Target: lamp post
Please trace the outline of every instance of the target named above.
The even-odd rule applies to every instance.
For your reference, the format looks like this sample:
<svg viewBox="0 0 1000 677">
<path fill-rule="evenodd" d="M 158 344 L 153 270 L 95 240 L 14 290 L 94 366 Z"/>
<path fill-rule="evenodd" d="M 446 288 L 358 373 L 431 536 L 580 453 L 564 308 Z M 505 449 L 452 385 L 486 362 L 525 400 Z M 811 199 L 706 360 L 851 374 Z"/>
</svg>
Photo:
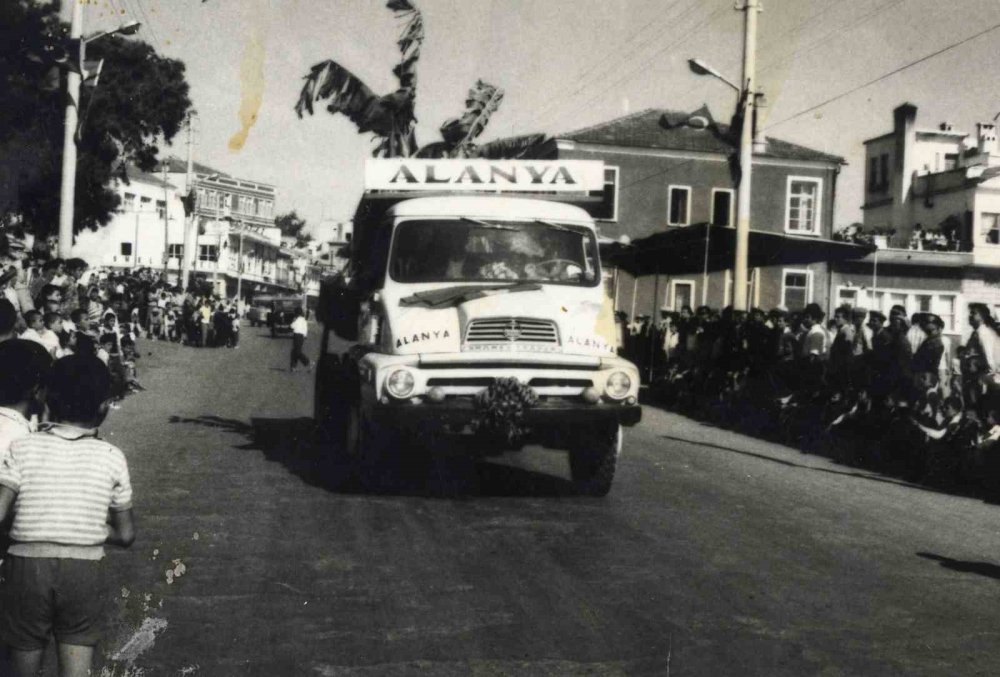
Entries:
<svg viewBox="0 0 1000 677">
<path fill-rule="evenodd" d="M 734 283 L 733 306 L 735 310 L 748 310 L 748 268 L 753 146 L 753 138 L 755 94 L 755 71 L 757 15 L 760 10 L 760 0 L 744 0 L 745 24 L 742 88 L 721 75 L 718 71 L 697 59 L 689 59 L 689 68 L 698 75 L 707 75 L 717 78 L 738 92 L 742 119 L 740 134 L 739 159 L 741 172 L 737 198 L 736 241 L 734 264 Z"/>
<path fill-rule="evenodd" d="M 72 5 L 70 39 L 78 45 L 77 68 L 71 68 L 67 74 L 67 94 L 62 165 L 59 228 L 59 256 L 65 259 L 71 257 L 73 241 L 73 223 L 77 156 L 76 135 L 78 123 L 81 75 L 84 68 L 86 45 L 103 37 L 115 34 L 131 35 L 138 31 L 140 24 L 136 22 L 130 22 L 110 31 L 102 31 L 83 39 L 83 2 L 75 1 Z"/>
</svg>

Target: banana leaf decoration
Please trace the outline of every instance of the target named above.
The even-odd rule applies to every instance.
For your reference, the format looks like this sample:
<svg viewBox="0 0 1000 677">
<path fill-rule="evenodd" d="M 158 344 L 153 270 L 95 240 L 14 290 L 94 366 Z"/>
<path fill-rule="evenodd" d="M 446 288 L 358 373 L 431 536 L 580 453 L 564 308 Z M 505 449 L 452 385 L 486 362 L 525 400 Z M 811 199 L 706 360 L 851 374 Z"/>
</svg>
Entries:
<svg viewBox="0 0 1000 677">
<path fill-rule="evenodd" d="M 424 35 L 422 16 L 409 0 L 389 0 L 386 6 L 395 12 L 397 17 L 407 19 L 397 44 L 400 50 L 400 62 L 392 69 L 401 86 L 395 92 L 381 96 L 372 91 L 362 80 L 333 60 L 327 60 L 314 65 L 306 77 L 295 110 L 300 119 L 305 113 L 314 114 L 314 103 L 325 102 L 327 111 L 332 114 L 344 114 L 357 126 L 360 133 L 373 132 L 378 141 L 373 153 L 376 157 L 411 156 L 417 149 L 414 132 L 416 120 L 414 112 L 416 85 L 416 68 Z"/>
</svg>

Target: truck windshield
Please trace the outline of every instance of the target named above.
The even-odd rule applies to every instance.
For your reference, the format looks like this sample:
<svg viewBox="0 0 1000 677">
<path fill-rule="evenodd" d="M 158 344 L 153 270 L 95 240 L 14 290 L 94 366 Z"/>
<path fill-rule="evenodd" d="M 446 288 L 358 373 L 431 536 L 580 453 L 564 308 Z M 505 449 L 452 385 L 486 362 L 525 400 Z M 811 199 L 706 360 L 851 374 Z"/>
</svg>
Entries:
<svg viewBox="0 0 1000 677">
<path fill-rule="evenodd" d="M 584 227 L 542 222 L 464 220 L 416 220 L 403 222 L 396 229 L 389 266 L 390 277 L 397 282 L 410 283 L 435 282 L 482 282 L 505 281 L 549 283 L 582 286 L 595 286 L 599 280 L 596 239 L 593 232 Z"/>
</svg>

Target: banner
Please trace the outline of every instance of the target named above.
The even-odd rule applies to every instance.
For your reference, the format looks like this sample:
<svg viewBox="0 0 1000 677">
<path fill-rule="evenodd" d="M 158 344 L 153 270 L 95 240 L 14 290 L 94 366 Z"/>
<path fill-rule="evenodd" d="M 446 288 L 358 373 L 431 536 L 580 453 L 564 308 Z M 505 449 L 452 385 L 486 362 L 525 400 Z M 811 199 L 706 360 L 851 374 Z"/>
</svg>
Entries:
<svg viewBox="0 0 1000 677">
<path fill-rule="evenodd" d="M 582 193 L 604 190 L 604 165 L 601 161 L 569 160 L 540 161 L 520 160 L 441 159 L 392 158 L 388 159 L 368 159 L 365 168 L 365 191 L 426 191 L 512 193 Z"/>
</svg>

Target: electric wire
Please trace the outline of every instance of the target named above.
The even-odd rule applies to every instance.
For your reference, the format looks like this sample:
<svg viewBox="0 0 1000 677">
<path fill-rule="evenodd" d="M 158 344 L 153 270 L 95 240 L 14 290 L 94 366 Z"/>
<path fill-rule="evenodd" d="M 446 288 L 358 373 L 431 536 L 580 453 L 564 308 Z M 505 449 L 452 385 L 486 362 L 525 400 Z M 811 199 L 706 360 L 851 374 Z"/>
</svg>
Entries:
<svg viewBox="0 0 1000 677">
<path fill-rule="evenodd" d="M 633 35 L 622 45 L 616 46 L 614 50 L 624 55 L 608 60 L 609 52 L 605 52 L 599 59 L 595 61 L 593 66 L 570 82 L 584 82 L 569 94 L 564 92 L 556 95 L 534 117 L 539 118 L 559 110 L 569 102 L 558 99 L 568 99 L 612 74 L 615 69 L 635 57 L 631 53 L 626 53 L 629 47 L 640 35 L 653 26 L 657 27 L 669 21 L 676 20 L 689 13 L 697 6 L 699 0 L 693 0 L 687 9 L 673 16 L 667 16 L 657 22 L 653 22 L 648 24 Z M 655 34 L 635 47 L 635 51 L 640 50 L 662 35 Z M 683 0 L 676 0 L 671 4 L 665 8 L 665 12 L 677 6 Z M 589 81 L 586 79 L 596 70 L 600 73 Z"/>
<path fill-rule="evenodd" d="M 800 117 L 838 100 L 927 61 L 949 51 L 953 50 L 1000 28 L 1000 22 L 963 39 L 894 69 L 875 78 L 789 116 L 766 126 L 764 129 L 770 129 Z"/>
</svg>

